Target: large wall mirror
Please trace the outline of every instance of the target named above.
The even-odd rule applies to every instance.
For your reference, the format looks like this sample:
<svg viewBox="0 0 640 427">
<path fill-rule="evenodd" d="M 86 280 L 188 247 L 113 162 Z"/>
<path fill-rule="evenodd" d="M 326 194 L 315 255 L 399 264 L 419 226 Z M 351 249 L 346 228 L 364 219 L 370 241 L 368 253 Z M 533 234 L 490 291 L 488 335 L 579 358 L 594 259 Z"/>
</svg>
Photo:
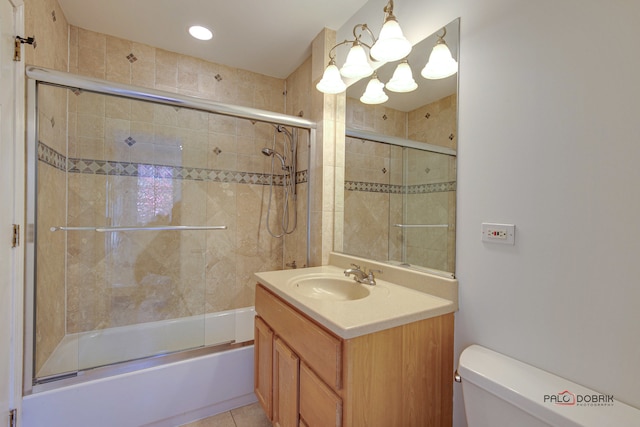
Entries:
<svg viewBox="0 0 640 427">
<path fill-rule="evenodd" d="M 345 207 L 336 214 L 335 251 L 413 268 L 433 270 L 453 278 L 455 269 L 456 166 L 458 73 L 446 78 L 433 80 L 422 78 L 421 73 L 439 36 L 443 36 L 454 58 L 458 61 L 459 43 L 459 19 L 456 19 L 431 36 L 416 44 L 408 58 L 418 89 L 407 93 L 387 92 L 389 100 L 383 104 L 367 105 L 359 100 L 365 89 L 369 79 L 364 79 L 350 86 L 347 91 L 344 179 L 338 175 L 337 184 L 345 190 L 336 192 L 336 205 Z M 381 82 L 388 82 L 399 63 L 386 63 L 376 71 Z"/>
</svg>

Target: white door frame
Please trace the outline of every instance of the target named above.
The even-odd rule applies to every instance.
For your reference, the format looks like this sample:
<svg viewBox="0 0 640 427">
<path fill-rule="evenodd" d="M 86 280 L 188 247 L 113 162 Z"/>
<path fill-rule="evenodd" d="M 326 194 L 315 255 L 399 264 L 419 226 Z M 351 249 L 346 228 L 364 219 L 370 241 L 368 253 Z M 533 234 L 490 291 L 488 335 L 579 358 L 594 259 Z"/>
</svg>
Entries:
<svg viewBox="0 0 640 427">
<path fill-rule="evenodd" d="M 2 166 L 6 167 L 10 161 L 13 169 L 13 178 L 12 182 L 1 184 L 12 187 L 13 193 L 13 200 L 0 201 L 4 203 L 11 203 L 13 214 L 13 223 L 20 226 L 20 245 L 12 249 L 10 288 L 12 296 L 10 304 L 12 316 L 11 323 L 11 336 L 9 345 L 10 359 L 10 371 L 9 384 L 5 385 L 9 387 L 10 401 L 10 408 L 18 411 L 17 425 L 20 425 L 21 413 L 23 368 L 24 314 L 24 278 L 26 237 L 25 214 L 25 192 L 26 188 L 25 177 L 26 160 L 25 155 L 26 150 L 25 129 L 25 67 L 23 54 L 22 60 L 13 62 L 15 100 L 14 109 L 14 132 L 13 159 L 4 160 Z M 6 0 L 14 7 L 14 25 L 15 35 L 25 37 L 24 30 L 24 0 Z M 9 244 L 7 241 L 0 244 Z"/>
</svg>

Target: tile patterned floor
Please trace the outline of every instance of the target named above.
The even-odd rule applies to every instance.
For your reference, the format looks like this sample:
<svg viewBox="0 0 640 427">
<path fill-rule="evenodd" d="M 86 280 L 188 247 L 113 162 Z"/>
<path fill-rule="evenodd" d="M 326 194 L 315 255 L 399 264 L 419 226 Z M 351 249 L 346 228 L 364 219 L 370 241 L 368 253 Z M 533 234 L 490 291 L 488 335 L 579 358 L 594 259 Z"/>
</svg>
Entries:
<svg viewBox="0 0 640 427">
<path fill-rule="evenodd" d="M 211 417 L 181 426 L 182 427 L 272 427 L 270 423 L 259 404 L 254 404 L 242 407 Z"/>
</svg>

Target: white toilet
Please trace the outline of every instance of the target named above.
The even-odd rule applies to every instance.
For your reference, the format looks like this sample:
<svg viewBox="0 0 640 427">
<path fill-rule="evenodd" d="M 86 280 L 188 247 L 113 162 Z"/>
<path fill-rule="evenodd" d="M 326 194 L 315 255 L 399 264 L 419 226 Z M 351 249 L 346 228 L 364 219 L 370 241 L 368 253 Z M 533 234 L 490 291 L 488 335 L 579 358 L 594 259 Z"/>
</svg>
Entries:
<svg viewBox="0 0 640 427">
<path fill-rule="evenodd" d="M 461 378 L 468 427 L 534 427 L 547 426 L 633 427 L 640 426 L 640 410 L 615 400 L 612 396 L 607 396 L 501 354 L 477 345 L 471 345 L 460 354 L 458 373 Z"/>
</svg>

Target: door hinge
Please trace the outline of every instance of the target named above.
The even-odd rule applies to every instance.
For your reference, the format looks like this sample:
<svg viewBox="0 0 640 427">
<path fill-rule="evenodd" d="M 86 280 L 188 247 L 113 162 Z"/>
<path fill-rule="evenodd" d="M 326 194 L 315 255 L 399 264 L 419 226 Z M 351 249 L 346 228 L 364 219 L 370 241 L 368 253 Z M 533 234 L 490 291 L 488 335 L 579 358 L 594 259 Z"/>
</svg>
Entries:
<svg viewBox="0 0 640 427">
<path fill-rule="evenodd" d="M 17 410 L 15 409 L 11 409 L 9 413 L 9 422 L 8 426 L 11 427 L 16 427 L 17 425 Z"/>
<path fill-rule="evenodd" d="M 19 246 L 20 244 L 20 225 L 18 224 L 13 224 L 13 228 L 12 247 L 14 248 Z"/>
<path fill-rule="evenodd" d="M 34 49 L 37 45 L 35 40 L 35 36 L 33 37 L 29 37 L 25 38 L 18 36 L 16 36 L 14 40 L 14 56 L 13 60 L 16 61 L 20 61 L 21 59 L 21 45 L 25 43 L 28 44 L 33 45 Z"/>
</svg>

